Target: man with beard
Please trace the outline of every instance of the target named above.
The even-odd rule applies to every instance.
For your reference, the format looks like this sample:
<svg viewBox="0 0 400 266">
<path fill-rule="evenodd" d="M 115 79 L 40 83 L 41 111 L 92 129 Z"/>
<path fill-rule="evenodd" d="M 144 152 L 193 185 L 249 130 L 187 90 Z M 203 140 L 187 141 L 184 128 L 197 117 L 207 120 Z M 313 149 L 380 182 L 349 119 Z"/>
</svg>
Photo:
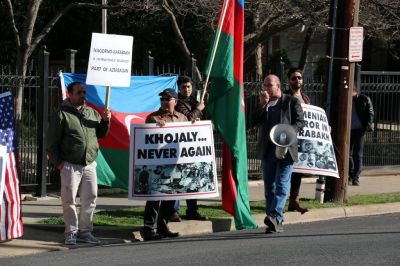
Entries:
<svg viewBox="0 0 400 266">
<path fill-rule="evenodd" d="M 295 97 L 303 104 L 310 104 L 310 98 L 305 94 L 301 90 L 303 83 L 303 76 L 301 70 L 297 68 L 291 68 L 288 72 L 288 80 L 290 87 L 289 91 L 287 93 Z M 301 206 L 299 200 L 299 195 L 303 173 L 297 173 L 293 172 L 291 178 L 291 183 L 290 190 L 288 211 L 297 211 L 303 214 L 309 210 Z"/>
</svg>

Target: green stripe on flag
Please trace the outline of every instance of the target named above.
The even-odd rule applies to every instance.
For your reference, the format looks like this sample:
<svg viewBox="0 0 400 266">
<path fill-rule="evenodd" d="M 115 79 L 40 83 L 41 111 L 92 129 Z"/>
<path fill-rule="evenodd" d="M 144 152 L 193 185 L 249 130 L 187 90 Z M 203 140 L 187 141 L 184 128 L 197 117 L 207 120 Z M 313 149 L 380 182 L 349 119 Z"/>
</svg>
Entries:
<svg viewBox="0 0 400 266">
<path fill-rule="evenodd" d="M 111 187 L 124 189 L 128 190 L 129 180 L 129 150 L 122 150 L 106 148 L 100 148 L 97 159 L 96 158 L 97 166 L 97 174 L 98 184 Z"/>
</svg>

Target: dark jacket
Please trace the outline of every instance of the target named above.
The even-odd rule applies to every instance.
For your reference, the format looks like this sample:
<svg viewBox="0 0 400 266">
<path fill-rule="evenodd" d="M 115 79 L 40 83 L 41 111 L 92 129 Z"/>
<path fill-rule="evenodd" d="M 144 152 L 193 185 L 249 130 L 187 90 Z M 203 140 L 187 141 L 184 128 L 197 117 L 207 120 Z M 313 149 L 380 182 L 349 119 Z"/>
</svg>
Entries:
<svg viewBox="0 0 400 266">
<path fill-rule="evenodd" d="M 295 97 L 283 93 L 281 98 L 282 104 L 280 123 L 285 124 L 292 125 L 295 131 L 298 132 L 304 125 L 304 116 L 302 108 L 299 100 Z M 264 159 L 266 156 L 267 146 L 269 135 L 268 115 L 265 108 L 259 108 L 254 116 L 253 125 L 259 124 L 260 126 L 259 130 L 258 149 L 258 155 L 259 159 Z M 297 163 L 298 157 L 298 145 L 296 140 L 294 144 L 289 147 L 289 153 L 293 161 Z"/>
<path fill-rule="evenodd" d="M 355 106 L 357 114 L 363 126 L 362 130 L 365 131 L 369 131 L 367 132 L 373 131 L 374 113 L 373 107 L 371 99 L 367 96 L 363 94 L 357 94 L 357 95 L 353 97 L 353 103 Z"/>
<path fill-rule="evenodd" d="M 310 104 L 311 102 L 311 101 L 308 95 L 307 95 L 301 91 L 300 92 L 300 93 L 305 104 Z M 288 94 L 292 96 L 293 96 L 293 91 L 290 89 L 284 92 L 284 93 Z"/>
<path fill-rule="evenodd" d="M 66 161 L 74 164 L 87 165 L 96 160 L 99 146 L 97 138 L 105 137 L 108 132 L 110 123 L 103 120 L 97 111 L 92 108 L 87 106 L 83 106 L 81 112 L 71 105 L 68 99 L 65 99 L 58 111 L 53 115 L 49 125 L 48 131 L 46 136 L 48 139 L 47 151 L 50 162 L 57 166 L 63 161 Z"/>
<path fill-rule="evenodd" d="M 197 110 L 197 106 L 199 103 L 194 97 L 190 96 L 191 97 L 186 97 L 183 95 L 179 93 L 178 96 L 178 101 L 175 110 L 183 114 L 187 117 L 188 120 L 199 119 L 203 118 L 202 117 L 202 113 L 198 108 Z"/>
</svg>

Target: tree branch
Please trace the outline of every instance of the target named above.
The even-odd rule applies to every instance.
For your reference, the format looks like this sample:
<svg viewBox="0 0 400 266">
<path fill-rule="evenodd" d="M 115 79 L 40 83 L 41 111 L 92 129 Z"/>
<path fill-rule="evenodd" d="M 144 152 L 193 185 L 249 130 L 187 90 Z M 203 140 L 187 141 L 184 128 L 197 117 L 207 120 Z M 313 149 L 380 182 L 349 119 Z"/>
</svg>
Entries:
<svg viewBox="0 0 400 266">
<path fill-rule="evenodd" d="M 29 53 L 29 55 L 34 51 L 36 47 L 42 40 L 51 30 L 55 24 L 59 21 L 59 19 L 70 11 L 75 8 L 101 9 L 116 9 L 125 8 L 129 9 L 131 8 L 120 5 L 111 6 L 109 5 L 94 4 L 86 3 L 82 3 L 76 2 L 78 3 L 71 3 L 69 4 L 52 18 L 45 26 L 40 33 L 36 36 L 32 42 Z"/>
<path fill-rule="evenodd" d="M 188 66 L 190 61 L 191 63 L 191 55 L 190 51 L 187 46 L 184 38 L 181 32 L 175 16 L 169 5 L 167 0 L 163 0 L 162 2 L 162 6 L 169 18 L 176 38 L 179 46 L 181 50 L 182 51 L 187 63 Z M 197 66 L 196 65 L 196 70 L 197 80 L 202 80 L 201 74 Z"/>
<path fill-rule="evenodd" d="M 22 47 L 27 47 L 28 57 L 31 55 L 29 47 L 31 47 L 31 45 L 32 37 L 37 16 L 42 0 L 30 0 L 27 9 L 26 14 L 26 18 L 23 24 L 23 31 L 21 36 L 20 45 Z"/>
<path fill-rule="evenodd" d="M 15 18 L 13 8 L 11 1 L 12 0 L 8 0 L 6 1 L 8 9 L 6 10 L 9 12 L 7 12 L 10 19 L 11 26 L 16 43 L 17 48 L 18 47 L 20 46 L 20 42 L 19 31 L 17 27 L 15 22 Z"/>
<path fill-rule="evenodd" d="M 297 18 L 292 20 L 291 20 L 284 24 L 279 26 L 273 27 L 267 30 L 259 32 L 257 35 L 252 38 L 251 37 L 251 41 L 247 41 L 248 46 L 249 45 L 246 49 L 246 51 L 244 57 L 244 61 L 248 61 L 247 60 L 254 52 L 258 44 L 261 43 L 271 36 L 294 26 L 303 21 L 303 18 Z"/>
</svg>

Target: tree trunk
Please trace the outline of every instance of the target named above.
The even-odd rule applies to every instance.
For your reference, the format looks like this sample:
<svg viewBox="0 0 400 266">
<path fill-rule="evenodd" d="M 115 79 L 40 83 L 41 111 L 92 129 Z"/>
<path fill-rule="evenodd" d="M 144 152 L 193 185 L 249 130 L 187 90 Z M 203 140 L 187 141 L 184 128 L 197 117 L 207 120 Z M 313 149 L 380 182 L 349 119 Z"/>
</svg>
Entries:
<svg viewBox="0 0 400 266">
<path fill-rule="evenodd" d="M 185 40 L 182 34 L 178 24 L 176 20 L 176 18 L 169 5 L 167 0 L 163 0 L 162 6 L 163 8 L 166 12 L 168 16 L 178 44 L 180 48 L 180 49 L 184 56 L 186 61 L 186 65 L 191 67 L 191 53 L 189 49 L 186 44 Z M 198 77 L 191 77 L 196 80 L 201 81 L 202 80 L 202 76 L 197 66 L 196 67 L 196 76 Z"/>
<path fill-rule="evenodd" d="M 307 30 L 304 40 L 301 52 L 301 56 L 300 56 L 298 68 L 304 71 L 305 66 L 307 59 L 309 49 L 311 41 L 311 39 L 315 31 L 314 25 L 312 24 L 311 23 Z"/>
<path fill-rule="evenodd" d="M 15 99 L 15 108 L 16 120 L 21 122 L 22 118 L 22 107 L 23 101 L 24 87 L 24 83 L 27 70 L 28 61 L 29 55 L 28 49 L 26 46 L 22 46 L 18 48 L 17 57 L 17 73 L 15 73 L 19 76 L 18 81 L 18 85 L 15 92 L 14 91 Z"/>
<path fill-rule="evenodd" d="M 258 80 L 263 77 L 263 72 L 262 53 L 262 47 L 261 43 L 257 43 L 255 50 L 255 65 L 256 79 Z M 256 30 L 260 25 L 259 26 L 260 20 L 259 11 L 256 11 L 255 14 L 254 21 L 253 19 L 254 27 Z"/>
</svg>

